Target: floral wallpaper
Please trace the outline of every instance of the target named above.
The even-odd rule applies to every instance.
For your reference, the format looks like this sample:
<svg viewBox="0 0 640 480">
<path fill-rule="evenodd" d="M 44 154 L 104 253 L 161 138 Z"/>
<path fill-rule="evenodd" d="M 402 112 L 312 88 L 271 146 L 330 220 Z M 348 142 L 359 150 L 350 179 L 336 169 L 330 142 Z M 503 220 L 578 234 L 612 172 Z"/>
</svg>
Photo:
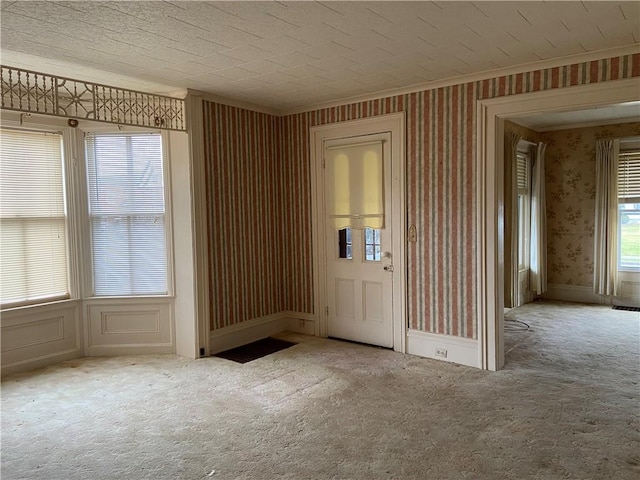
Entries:
<svg viewBox="0 0 640 480">
<path fill-rule="evenodd" d="M 595 144 L 598 139 L 640 135 L 640 123 L 630 123 L 561 130 L 540 133 L 541 141 L 547 143 L 546 160 L 546 180 L 548 235 L 547 253 L 548 257 L 548 280 L 549 284 L 593 286 L 594 231 L 595 225 Z"/>
</svg>

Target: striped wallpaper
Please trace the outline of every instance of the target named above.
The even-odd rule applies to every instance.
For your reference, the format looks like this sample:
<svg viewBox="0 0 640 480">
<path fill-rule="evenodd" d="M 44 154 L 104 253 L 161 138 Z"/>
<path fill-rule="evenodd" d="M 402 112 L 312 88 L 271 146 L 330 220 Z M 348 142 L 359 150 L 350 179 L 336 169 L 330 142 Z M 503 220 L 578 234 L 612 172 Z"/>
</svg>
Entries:
<svg viewBox="0 0 640 480">
<path fill-rule="evenodd" d="M 273 163 L 281 166 L 280 179 L 269 179 L 268 191 L 277 183 L 279 195 L 270 201 L 270 207 L 280 209 L 280 217 L 268 232 L 278 235 L 282 268 L 279 279 L 283 288 L 282 297 L 277 297 L 283 310 L 313 313 L 309 130 L 312 126 L 402 111 L 407 112 L 407 207 L 408 223 L 417 225 L 418 242 L 408 244 L 408 311 L 410 328 L 428 332 L 472 338 L 477 338 L 475 281 L 476 275 L 476 197 L 475 184 L 476 100 L 640 76 L 640 54 L 626 56 L 551 68 L 318 110 L 277 118 L 209 104 L 210 115 L 215 115 L 213 108 L 251 122 L 249 130 L 260 130 L 261 121 L 268 123 L 276 138 Z M 248 299 L 239 294 L 238 304 L 228 303 L 224 310 L 227 318 L 214 320 L 216 326 L 229 325 L 246 318 Z M 215 131 L 205 125 L 205 132 L 215 138 L 235 131 L 243 145 L 252 145 L 265 151 L 265 146 L 247 138 L 247 126 L 236 131 L 228 124 Z M 228 261 L 238 267 L 253 268 L 253 260 L 247 257 Z M 225 252 L 212 243 L 213 256 L 223 256 Z M 209 155 L 210 159 L 234 155 L 224 146 L 225 155 Z M 253 218 L 243 217 L 240 221 L 252 224 Z M 277 308 L 278 302 L 274 301 L 268 307 Z M 208 150 L 220 150 L 208 144 Z M 212 304 L 219 298 L 212 295 Z M 206 122 L 215 125 L 210 117 Z M 246 159 L 246 151 L 239 156 Z"/>
<path fill-rule="evenodd" d="M 282 171 L 276 153 L 278 133 L 276 117 L 214 103 L 204 102 L 205 159 L 208 230 L 210 246 L 209 269 L 211 326 L 212 330 L 282 311 L 284 306 L 283 299 L 282 227 Z"/>
</svg>

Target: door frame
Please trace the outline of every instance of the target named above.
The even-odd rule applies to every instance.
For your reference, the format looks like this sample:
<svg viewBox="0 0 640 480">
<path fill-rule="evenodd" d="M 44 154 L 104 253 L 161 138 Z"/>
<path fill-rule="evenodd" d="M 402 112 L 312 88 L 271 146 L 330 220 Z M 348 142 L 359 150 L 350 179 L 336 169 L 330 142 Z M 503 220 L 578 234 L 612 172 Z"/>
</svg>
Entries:
<svg viewBox="0 0 640 480">
<path fill-rule="evenodd" d="M 391 218 L 392 254 L 394 270 L 392 309 L 393 313 L 393 347 L 396 352 L 406 352 L 407 315 L 406 310 L 407 273 L 406 260 L 406 141 L 405 129 L 406 117 L 405 111 L 362 119 L 327 124 L 310 128 L 310 162 L 312 213 L 312 233 L 315 328 L 315 336 L 328 337 L 328 320 L 325 309 L 327 304 L 326 283 L 326 248 L 325 233 L 326 223 L 323 154 L 324 141 L 387 132 L 391 133 L 392 196 Z"/>
<path fill-rule="evenodd" d="M 499 370 L 504 366 L 504 159 L 504 120 L 522 115 L 556 111 L 579 110 L 601 105 L 606 105 L 640 100 L 640 76 L 628 79 L 609 81 L 580 86 L 560 88 L 538 92 L 486 99 L 477 101 L 477 177 L 476 181 L 477 195 L 477 247 L 478 255 L 477 262 L 478 336 L 480 340 L 480 364 L 482 369 Z"/>
</svg>

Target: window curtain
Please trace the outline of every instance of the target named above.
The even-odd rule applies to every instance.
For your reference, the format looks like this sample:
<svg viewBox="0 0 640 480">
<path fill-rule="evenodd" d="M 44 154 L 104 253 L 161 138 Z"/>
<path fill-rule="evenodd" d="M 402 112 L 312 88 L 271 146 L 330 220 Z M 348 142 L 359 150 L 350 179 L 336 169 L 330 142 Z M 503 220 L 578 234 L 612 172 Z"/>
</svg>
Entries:
<svg viewBox="0 0 640 480">
<path fill-rule="evenodd" d="M 505 197 L 504 202 L 505 206 L 504 245 L 505 252 L 504 259 L 504 270 L 505 274 L 504 283 L 505 289 L 504 293 L 505 303 L 505 307 L 512 308 L 518 305 L 518 209 L 517 164 L 517 147 L 522 137 L 515 133 L 511 132 L 505 134 L 505 166 L 504 170 L 505 178 Z"/>
<path fill-rule="evenodd" d="M 617 295 L 617 263 L 618 197 L 617 187 L 619 140 L 615 139 L 598 140 L 596 146 L 596 197 L 594 255 L 594 292 L 601 295 Z"/>
<path fill-rule="evenodd" d="M 546 211 L 545 172 L 545 160 L 546 144 L 540 142 L 537 146 L 535 159 L 533 163 L 532 174 L 531 207 L 531 233 L 530 256 L 530 289 L 538 295 L 547 291 L 547 254 L 546 250 L 547 244 Z"/>
</svg>

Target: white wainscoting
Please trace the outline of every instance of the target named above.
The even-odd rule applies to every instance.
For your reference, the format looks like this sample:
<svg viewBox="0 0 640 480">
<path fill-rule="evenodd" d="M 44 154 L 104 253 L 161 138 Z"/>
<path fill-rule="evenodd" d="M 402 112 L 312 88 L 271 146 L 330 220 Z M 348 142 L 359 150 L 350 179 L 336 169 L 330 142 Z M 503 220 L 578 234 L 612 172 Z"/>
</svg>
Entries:
<svg viewBox="0 0 640 480">
<path fill-rule="evenodd" d="M 640 274 L 636 272 L 619 272 L 619 287 L 618 296 L 614 297 L 600 295 L 593 292 L 593 288 L 589 286 L 563 285 L 557 284 L 548 284 L 548 290 L 542 296 L 543 298 L 564 301 L 591 304 L 609 304 L 629 306 L 640 306 Z"/>
<path fill-rule="evenodd" d="M 447 335 L 442 335 L 414 330 L 408 330 L 407 335 L 407 353 L 414 355 L 460 364 L 477 368 L 481 368 L 479 353 L 479 344 L 478 340 L 458 337 Z M 446 357 L 436 353 L 446 351 Z"/>
<path fill-rule="evenodd" d="M 210 334 L 210 350 L 211 354 L 217 353 L 256 341 L 269 336 L 286 331 L 311 335 L 314 335 L 315 329 L 315 316 L 311 314 L 298 312 L 284 311 L 270 315 L 254 319 L 228 327 L 212 331 Z"/>
<path fill-rule="evenodd" d="M 556 284 L 548 284 L 547 292 L 542 295 L 543 298 L 557 300 L 581 303 L 596 304 L 602 304 L 606 302 L 602 296 L 593 292 L 593 287 L 589 286 L 566 285 Z"/>
<path fill-rule="evenodd" d="M 613 298 L 612 303 L 616 305 L 632 306 L 639 307 L 640 305 L 640 272 L 620 271 L 618 273 L 618 278 L 620 283 L 619 296 Z"/>
<path fill-rule="evenodd" d="M 1 341 L 2 375 L 33 369 L 57 363 L 66 360 L 83 356 L 83 348 L 80 315 L 80 301 L 63 301 L 50 304 L 12 309 L 2 312 Z"/>
<path fill-rule="evenodd" d="M 85 342 L 85 355 L 90 356 L 100 356 L 138 354 L 170 354 L 175 352 L 173 310 L 173 300 L 169 298 L 120 299 L 100 299 L 88 300 L 84 302 L 86 315 Z"/>
</svg>

